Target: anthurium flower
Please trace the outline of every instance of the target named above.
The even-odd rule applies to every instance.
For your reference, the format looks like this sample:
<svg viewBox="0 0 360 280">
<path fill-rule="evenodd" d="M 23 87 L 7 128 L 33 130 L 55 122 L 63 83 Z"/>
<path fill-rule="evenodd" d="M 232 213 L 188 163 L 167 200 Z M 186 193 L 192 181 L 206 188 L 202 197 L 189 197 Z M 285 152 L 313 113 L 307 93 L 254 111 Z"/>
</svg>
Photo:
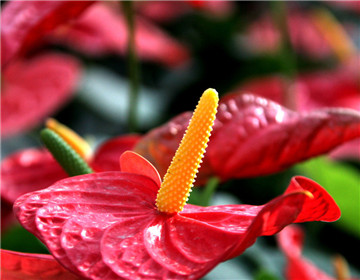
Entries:
<svg viewBox="0 0 360 280">
<path fill-rule="evenodd" d="M 42 254 L 38 254 L 22 253 L 6 250 L 0 250 L 1 260 L 1 279 L 8 280 L 24 279 L 29 280 L 77 280 L 81 278 L 79 278 L 65 269 L 50 255 Z"/>
<path fill-rule="evenodd" d="M 3 6 L 1 14 L 1 63 L 2 67 L 12 59 L 16 58 L 24 54 L 40 43 L 46 35 L 47 35 L 62 24 L 78 16 L 89 6 L 95 1 L 10 1 Z"/>
<path fill-rule="evenodd" d="M 103 3 L 99 3 L 87 9 L 83 15 L 66 28 L 60 29 L 52 35 L 52 39 L 58 43 L 65 44 L 82 52 L 91 55 L 118 54 L 122 55 L 126 54 L 128 43 L 128 30 L 125 18 L 123 14 L 112 7 Z M 159 62 L 169 66 L 176 66 L 186 61 L 189 57 L 188 51 L 185 47 L 145 19 L 138 16 L 135 23 L 135 36 L 137 51 L 138 55 L 142 58 Z"/>
<path fill-rule="evenodd" d="M 341 59 L 347 59 L 349 54 L 354 54 L 356 49 L 345 29 L 330 13 L 324 10 L 320 12 L 316 11 L 306 12 L 294 9 L 290 9 L 287 15 L 287 24 L 288 32 L 292 46 L 298 52 L 317 59 L 323 59 L 332 56 L 336 56 Z M 266 14 L 259 18 L 252 24 L 248 28 L 244 35 L 244 43 L 248 50 L 253 53 L 273 53 L 279 50 L 281 46 L 282 36 L 281 32 L 270 15 Z"/>
<path fill-rule="evenodd" d="M 200 171 L 197 182 L 201 184 L 211 176 L 216 176 L 222 179 L 249 177 L 269 174 L 277 172 L 303 160 L 326 153 L 343 143 L 356 138 L 360 136 L 360 116 L 359 112 L 343 109 L 322 109 L 316 111 L 297 113 L 267 99 L 247 94 L 235 94 L 222 98 L 214 127 L 213 135 Z M 185 113 L 174 118 L 164 125 L 151 131 L 142 138 L 133 150 L 145 157 L 155 165 L 161 175 L 165 173 L 167 167 L 185 130 L 190 118 L 190 113 Z"/>
<path fill-rule="evenodd" d="M 338 277 L 332 277 L 328 275 L 315 266 L 315 265 L 301 256 L 304 236 L 303 230 L 299 227 L 294 225 L 290 225 L 281 231 L 278 235 L 278 242 L 287 259 L 288 264 L 286 269 L 285 274 L 287 280 L 294 280 L 298 279 L 309 280 L 316 279 L 323 280 L 350 279 L 347 268 L 345 263 L 341 263 L 337 269 Z"/>
<path fill-rule="evenodd" d="M 294 106 L 296 110 L 301 112 L 314 110 L 326 107 L 340 107 L 349 108 L 360 111 L 360 89 L 358 71 L 358 66 L 354 63 L 336 69 L 323 71 L 315 71 L 301 74 L 291 85 L 284 78 L 275 75 L 252 79 L 244 83 L 232 91 L 236 94 L 249 92 L 264 97 L 288 107 Z M 294 101 L 288 105 L 288 98 Z M 287 92 L 290 88 L 290 92 Z"/>
<path fill-rule="evenodd" d="M 18 197 L 26 193 L 45 188 L 59 180 L 68 177 L 68 176 L 49 152 L 49 151 L 43 148 L 29 148 L 14 153 L 5 158 L 1 163 L 1 197 L 9 203 L 13 203 Z M 140 138 L 138 135 L 127 135 L 113 138 L 101 145 L 93 152 L 89 150 L 90 147 L 84 147 L 83 139 L 72 140 L 72 143 L 83 143 L 81 148 L 84 152 L 79 152 L 95 171 L 113 171 L 120 170 L 119 163 L 120 155 L 127 150 L 131 150 Z M 74 132 L 66 128 L 62 128 L 64 137 L 73 136 Z M 52 120 L 52 121 L 53 127 L 62 125 Z"/>
<path fill-rule="evenodd" d="M 43 241 L 57 261 L 80 277 L 94 279 L 199 279 L 219 263 L 242 253 L 245 249 L 253 244 L 258 236 L 274 234 L 290 223 L 320 220 L 331 221 L 338 219 L 340 215 L 339 208 L 322 187 L 307 178 L 294 177 L 285 193 L 266 204 L 261 206 L 241 205 L 230 205 L 203 207 L 185 204 L 207 143 L 215 116 L 218 97 L 214 90 L 209 89 L 204 93 L 194 114 L 184 137 L 162 183 L 156 169 L 147 160 L 132 152 L 125 152 L 120 159 L 121 172 L 102 172 L 72 177 L 59 181 L 47 189 L 27 194 L 18 199 L 14 206 L 15 213 L 23 226 Z"/>
<path fill-rule="evenodd" d="M 267 98 L 284 105 L 287 107 L 291 107 L 301 112 L 309 111 L 326 107 L 341 107 L 354 109 L 360 112 L 360 88 L 358 68 L 358 64 L 355 60 L 345 64 L 337 69 L 322 71 L 317 71 L 301 74 L 291 85 L 283 78 L 279 76 L 269 76 L 251 80 L 245 83 L 235 90 L 234 94 L 250 92 Z M 345 158 L 351 158 L 360 159 L 359 142 L 355 140 L 339 147 L 331 156 L 338 159 Z"/>
<path fill-rule="evenodd" d="M 148 2 L 143 1 L 137 2 L 136 11 L 141 14 L 150 19 L 157 22 L 167 22 L 178 18 L 183 15 L 193 11 L 193 8 L 200 10 L 205 13 L 211 16 L 219 17 L 223 17 L 228 16 L 232 12 L 234 8 L 234 4 L 230 1 L 178 1 L 174 2 L 164 1 L 150 1 Z"/>
<path fill-rule="evenodd" d="M 79 79 L 80 73 L 80 67 L 78 61 L 70 56 L 52 53 L 47 53 L 30 59 L 15 61 L 8 65 L 2 73 L 1 112 L 1 136 L 11 136 L 22 131 L 31 129 L 57 110 L 70 99 Z"/>
</svg>

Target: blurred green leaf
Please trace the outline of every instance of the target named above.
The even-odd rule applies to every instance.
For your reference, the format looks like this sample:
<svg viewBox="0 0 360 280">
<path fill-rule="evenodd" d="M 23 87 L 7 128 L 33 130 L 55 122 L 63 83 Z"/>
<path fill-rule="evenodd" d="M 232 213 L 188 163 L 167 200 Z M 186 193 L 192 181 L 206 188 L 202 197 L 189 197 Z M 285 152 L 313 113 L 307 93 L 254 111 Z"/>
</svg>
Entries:
<svg viewBox="0 0 360 280">
<path fill-rule="evenodd" d="M 314 180 L 326 189 L 334 199 L 340 208 L 342 215 L 339 221 L 334 224 L 339 226 L 347 231 L 360 237 L 360 172 L 351 165 L 339 162 L 335 162 L 323 157 L 306 162 L 295 167 L 298 171 Z"/>
<path fill-rule="evenodd" d="M 271 273 L 265 270 L 261 270 L 257 272 L 254 278 L 256 280 L 277 280 L 280 278 L 278 278 Z"/>
<path fill-rule="evenodd" d="M 19 225 L 12 228 L 3 235 L 1 239 L 1 248 L 3 249 L 29 253 L 49 253 L 45 246 L 32 234 L 27 231 Z"/>
</svg>

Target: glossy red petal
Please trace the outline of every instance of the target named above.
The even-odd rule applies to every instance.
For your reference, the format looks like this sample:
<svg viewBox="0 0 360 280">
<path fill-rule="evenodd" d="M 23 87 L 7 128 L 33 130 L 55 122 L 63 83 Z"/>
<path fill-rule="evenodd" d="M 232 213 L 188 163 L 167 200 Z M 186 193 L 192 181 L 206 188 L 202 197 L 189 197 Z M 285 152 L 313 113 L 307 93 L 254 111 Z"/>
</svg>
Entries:
<svg viewBox="0 0 360 280">
<path fill-rule="evenodd" d="M 27 149 L 13 154 L 4 159 L 1 164 L 1 197 L 11 203 L 13 203 L 17 198 L 26 193 L 46 188 L 61 179 L 68 177 L 67 175 L 47 150 L 43 149 L 37 149 Z"/>
<path fill-rule="evenodd" d="M 1 46 L 2 50 L 1 54 L 1 65 L 4 65 L 19 54 L 27 51 L 42 41 L 43 37 L 47 35 L 56 28 L 62 24 L 76 17 L 80 14 L 90 5 L 95 1 L 9 1 L 4 6 L 1 13 Z"/>
<path fill-rule="evenodd" d="M 122 55 L 126 54 L 127 50 L 127 25 L 124 16 L 119 12 L 103 4 L 97 4 L 87 10 L 84 15 L 65 30 L 62 30 L 53 36 L 53 40 L 59 43 L 64 43 L 85 53 L 92 55 L 102 55 L 114 53 Z M 136 17 L 136 45 L 138 54 L 141 58 L 159 62 L 171 66 L 179 65 L 189 58 L 188 50 L 182 45 L 155 26 L 141 17 Z"/>
<path fill-rule="evenodd" d="M 186 205 L 183 212 L 173 215 L 159 213 L 154 206 L 158 187 L 151 178 L 145 176 L 119 172 L 103 172 L 74 177 L 62 180 L 47 189 L 24 195 L 15 202 L 14 209 L 21 224 L 45 243 L 55 258 L 68 269 L 80 276 L 95 279 L 112 279 L 119 277 L 126 279 L 146 278 L 157 279 L 199 279 L 220 262 L 238 255 L 254 243 L 257 237 L 276 233 L 289 224 L 298 221 L 329 220 L 336 219 L 321 210 L 334 208 L 334 201 L 324 198 L 327 194 L 320 186 L 309 180 L 299 177 L 294 180 L 285 194 L 262 206 L 238 205 L 229 205 L 205 207 Z M 317 206 L 321 209 L 313 215 L 308 210 Z M 314 199 L 308 199 L 311 192 Z"/>
<path fill-rule="evenodd" d="M 304 190 L 308 191 L 312 194 L 313 198 L 307 197 L 306 202 L 303 207 L 301 214 L 299 214 L 295 222 L 299 223 L 307 221 L 310 216 L 313 221 L 321 221 L 330 222 L 339 219 L 341 215 L 339 207 L 336 204 L 334 200 L 327 192 L 327 191 L 315 182 L 305 177 L 298 176 L 291 179 L 290 184 L 285 193 L 290 193 Z"/>
<path fill-rule="evenodd" d="M 142 176 L 133 174 L 116 172 L 105 172 L 73 177 L 65 179 L 44 190 L 25 195 L 17 200 L 14 205 L 14 209 L 21 224 L 45 243 L 55 258 L 67 268 L 80 276 L 85 277 L 93 276 L 97 279 L 112 279 L 113 272 L 103 261 L 100 253 L 100 242 L 105 230 L 115 223 L 127 218 L 143 216 L 150 216 L 155 210 L 155 199 L 158 188 L 152 179 Z"/>
<path fill-rule="evenodd" d="M 2 74 L 1 111 L 1 136 L 9 136 L 34 127 L 65 104 L 65 102 L 69 100 L 79 79 L 80 71 L 78 61 L 68 56 L 57 54 L 45 54 L 28 60 L 18 61 L 9 65 Z"/>
<path fill-rule="evenodd" d="M 6 280 L 24 280 L 22 279 L 31 280 L 74 280 L 81 279 L 76 276 L 68 271 L 59 264 L 51 255 L 23 253 L 5 250 L 0 250 L 1 260 L 1 279 Z"/>
<path fill-rule="evenodd" d="M 305 113 L 296 113 L 266 99 L 251 95 L 239 94 L 224 99 L 219 106 L 217 117 L 204 160 L 199 174 L 200 182 L 210 175 L 216 175 L 223 179 L 249 177 L 274 173 L 306 159 L 326 153 L 347 141 L 360 137 L 360 114 L 354 111 L 343 109 L 326 109 Z M 152 131 L 143 137 L 134 150 L 149 159 L 162 176 L 166 171 L 190 119 L 190 114 L 183 114 L 163 126 Z"/>
<path fill-rule="evenodd" d="M 343 109 L 326 109 L 305 113 L 297 113 L 265 99 L 250 95 L 240 95 L 221 104 L 219 108 L 213 133 L 207 153 L 213 169 L 222 178 L 258 176 L 273 173 L 281 170 L 306 159 L 326 153 L 347 141 L 360 137 L 360 114 L 354 111 Z"/>
<path fill-rule="evenodd" d="M 120 157 L 120 168 L 122 172 L 126 172 L 145 176 L 152 179 L 156 184 L 159 188 L 161 184 L 161 179 L 158 172 L 152 164 L 144 158 L 138 154 L 134 152 L 130 151 L 125 151 Z"/>
<path fill-rule="evenodd" d="M 94 169 L 98 171 L 120 171 L 119 163 L 119 159 L 122 153 L 128 150 L 132 150 L 137 142 L 140 140 L 141 136 L 137 135 L 128 135 L 116 137 L 106 141 L 99 146 L 96 150 L 92 160 L 91 164 Z"/>
<path fill-rule="evenodd" d="M 298 279 L 309 280 L 315 279 L 324 280 L 331 280 L 336 279 L 327 275 L 301 256 L 302 247 L 304 234 L 300 227 L 292 225 L 287 227 L 279 233 L 278 238 L 278 242 L 281 248 L 285 254 L 287 258 L 288 264 L 285 272 L 287 280 L 294 280 Z"/>
</svg>

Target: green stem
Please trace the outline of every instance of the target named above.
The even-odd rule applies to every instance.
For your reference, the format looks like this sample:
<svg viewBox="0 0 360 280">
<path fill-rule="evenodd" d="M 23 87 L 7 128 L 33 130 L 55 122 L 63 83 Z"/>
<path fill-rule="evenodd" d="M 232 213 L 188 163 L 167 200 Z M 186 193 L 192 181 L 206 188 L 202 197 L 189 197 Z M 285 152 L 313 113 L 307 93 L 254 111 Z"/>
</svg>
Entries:
<svg viewBox="0 0 360 280">
<path fill-rule="evenodd" d="M 50 129 L 43 129 L 41 132 L 41 138 L 45 145 L 57 161 L 66 172 L 70 176 L 74 176 L 86 174 L 93 173 L 93 171 L 88 165 L 82 157 L 55 132 Z"/>
<path fill-rule="evenodd" d="M 282 40 L 278 55 L 279 60 L 282 70 L 283 75 L 286 77 L 287 83 L 286 87 L 284 91 L 283 101 L 284 105 L 291 109 L 296 109 L 296 101 L 293 90 L 292 85 L 292 81 L 296 78 L 297 69 L 296 56 L 292 47 L 290 36 L 288 28 L 287 17 L 287 5 L 286 1 L 271 1 L 271 7 L 272 15 L 275 23 L 280 32 Z"/>
<path fill-rule="evenodd" d="M 200 199 L 201 206 L 209 206 L 213 195 L 216 189 L 219 184 L 220 180 L 216 177 L 211 177 L 213 178 L 210 178 L 204 188 L 201 197 L 201 201 Z"/>
<path fill-rule="evenodd" d="M 296 74 L 296 58 L 292 46 L 289 33 L 287 21 L 287 12 L 286 1 L 272 1 L 271 3 L 272 11 L 272 15 L 276 25 L 280 31 L 282 40 L 282 44 L 279 56 L 280 56 L 283 72 L 288 78 L 294 78 Z"/>
<path fill-rule="evenodd" d="M 140 76 L 137 55 L 136 51 L 135 34 L 135 23 L 134 16 L 133 1 L 122 1 L 123 8 L 125 15 L 128 27 L 128 66 L 130 79 L 129 100 L 129 107 L 128 120 L 129 130 L 132 132 L 136 132 L 138 127 L 137 114 L 137 108 L 139 93 L 139 88 Z"/>
</svg>

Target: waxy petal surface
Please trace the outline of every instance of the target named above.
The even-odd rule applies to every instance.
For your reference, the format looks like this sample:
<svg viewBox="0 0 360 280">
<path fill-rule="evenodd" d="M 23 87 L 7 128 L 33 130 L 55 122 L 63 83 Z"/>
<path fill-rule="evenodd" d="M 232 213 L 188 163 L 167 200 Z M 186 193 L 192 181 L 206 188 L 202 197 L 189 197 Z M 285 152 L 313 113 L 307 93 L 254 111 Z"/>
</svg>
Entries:
<svg viewBox="0 0 360 280">
<path fill-rule="evenodd" d="M 277 172 L 306 159 L 323 154 L 350 140 L 360 137 L 360 114 L 355 111 L 344 109 L 324 109 L 307 113 L 298 113 L 287 109 L 276 103 L 257 96 L 245 94 L 238 94 L 224 99 L 220 104 L 210 142 L 199 175 L 200 183 L 210 175 L 216 175 L 223 179 L 249 177 L 269 174 Z M 190 114 L 186 113 L 175 118 L 163 126 L 153 130 L 143 137 L 134 150 L 148 159 L 158 170 L 161 176 L 165 172 L 188 124 Z"/>
<path fill-rule="evenodd" d="M 119 172 L 102 172 L 64 179 L 46 189 L 24 195 L 15 202 L 14 209 L 21 224 L 43 241 L 56 259 L 69 270 L 80 276 L 95 279 L 116 279 L 120 277 L 127 279 L 147 278 L 156 279 L 199 279 L 220 262 L 240 254 L 248 247 L 253 244 L 258 236 L 274 234 L 290 223 L 301 221 L 323 220 L 330 221 L 337 219 L 340 213 L 335 203 L 319 185 L 308 179 L 300 177 L 294 177 L 285 194 L 262 206 L 234 205 L 203 207 L 191 205 L 186 205 L 183 212 L 172 215 L 163 214 L 156 210 L 155 203 L 158 187 L 152 179 L 141 175 Z M 317 214 L 313 215 L 309 208 L 318 209 Z M 312 192 L 314 198 L 310 198 L 306 192 Z"/>
<path fill-rule="evenodd" d="M 97 4 L 88 9 L 81 17 L 65 30 L 60 30 L 60 32 L 54 34 L 52 39 L 59 43 L 65 43 L 71 47 L 91 55 L 104 55 L 113 53 L 122 55 L 126 54 L 128 45 L 128 30 L 125 18 L 120 12 L 110 7 L 103 4 Z M 141 58 L 159 62 L 169 66 L 176 66 L 188 59 L 189 55 L 188 51 L 185 47 L 155 26 L 141 17 L 137 17 L 135 22 L 136 28 L 135 39 L 138 54 Z"/>
<path fill-rule="evenodd" d="M 80 69 L 78 61 L 71 57 L 65 55 L 55 54 L 44 54 L 28 60 L 17 61 L 10 64 L 2 73 L 1 112 L 1 136 L 9 136 L 33 128 L 47 117 L 56 111 L 70 99 L 80 77 Z"/>
<path fill-rule="evenodd" d="M 24 53 L 42 41 L 43 37 L 47 35 L 62 24 L 76 17 L 80 14 L 90 5 L 95 1 L 10 1 L 5 4 L 1 13 L 1 63 L 2 67 L 15 57 Z"/>
<path fill-rule="evenodd" d="M 79 278 L 73 274 L 68 271 L 63 267 L 50 255 L 42 254 L 38 254 L 22 253 L 6 250 L 0 250 L 1 260 L 1 279 L 8 280 L 20 280 L 24 279 L 29 280 L 79 280 Z"/>
</svg>

